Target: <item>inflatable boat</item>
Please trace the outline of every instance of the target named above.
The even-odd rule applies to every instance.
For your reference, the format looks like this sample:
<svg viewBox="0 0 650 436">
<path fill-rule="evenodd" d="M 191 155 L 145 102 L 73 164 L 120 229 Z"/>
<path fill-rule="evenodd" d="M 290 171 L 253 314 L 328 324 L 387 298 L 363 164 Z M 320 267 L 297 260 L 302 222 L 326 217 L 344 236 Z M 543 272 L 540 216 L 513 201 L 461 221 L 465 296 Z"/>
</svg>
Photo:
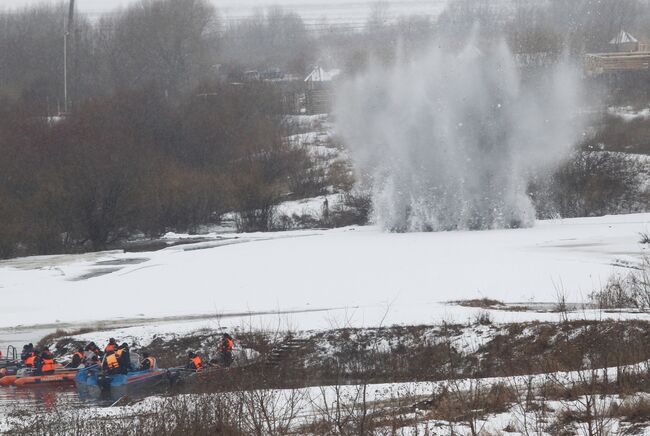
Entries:
<svg viewBox="0 0 650 436">
<path fill-rule="evenodd" d="M 7 387 L 7 386 L 26 387 L 51 385 L 70 384 L 74 384 L 74 380 L 77 372 L 76 368 L 75 370 L 61 368 L 57 369 L 54 373 L 50 374 L 36 375 L 34 369 L 30 368 L 22 368 L 13 375 L 7 375 L 1 378 L 0 379 L 0 386 Z"/>
<path fill-rule="evenodd" d="M 60 371 L 53 374 L 36 376 L 17 377 L 13 384 L 17 387 L 26 387 L 67 384 L 71 385 L 74 384 L 75 377 L 77 371 Z"/>
<path fill-rule="evenodd" d="M 113 398 L 118 398 L 129 395 L 128 396 L 169 383 L 168 370 L 154 369 L 130 372 L 126 374 L 108 374 L 100 369 L 97 365 L 79 370 L 74 380 L 76 386 L 81 396 L 88 396 L 97 398 L 105 394 L 109 395 Z"/>
</svg>

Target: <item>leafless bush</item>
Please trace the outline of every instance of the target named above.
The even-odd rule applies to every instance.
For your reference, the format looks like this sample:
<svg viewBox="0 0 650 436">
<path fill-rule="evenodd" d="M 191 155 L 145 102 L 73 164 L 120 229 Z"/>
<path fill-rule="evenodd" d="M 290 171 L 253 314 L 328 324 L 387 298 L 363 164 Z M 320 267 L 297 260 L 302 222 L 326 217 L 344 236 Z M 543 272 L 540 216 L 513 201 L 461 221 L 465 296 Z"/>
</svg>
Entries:
<svg viewBox="0 0 650 436">
<path fill-rule="evenodd" d="M 601 308 L 608 309 L 616 309 L 635 308 L 638 306 L 637 302 L 633 296 L 627 279 L 626 277 L 622 277 L 618 274 L 615 274 L 609 278 L 608 281 L 602 289 L 593 293 L 590 298 Z"/>
<path fill-rule="evenodd" d="M 633 397 L 625 399 L 621 404 L 616 403 L 611 406 L 609 411 L 610 417 L 619 417 L 623 420 L 631 423 L 648 422 L 650 421 L 650 400 L 646 397 L 633 396 Z"/>
<path fill-rule="evenodd" d="M 540 395 L 540 392 L 534 384 L 534 377 L 531 375 L 524 380 L 520 378 L 511 378 L 508 386 L 514 394 L 514 399 L 510 412 L 513 420 L 516 425 L 513 431 L 517 431 L 522 433 L 527 436 L 535 435 L 540 436 L 546 434 L 547 420 L 550 411 L 547 405 L 547 399 L 544 395 Z"/>
<path fill-rule="evenodd" d="M 485 310 L 482 310 L 476 314 L 474 319 L 474 323 L 480 325 L 492 325 L 493 321 L 491 316 L 489 312 Z"/>
<path fill-rule="evenodd" d="M 633 308 L 645 311 L 650 310 L 650 258 L 645 256 L 638 268 L 631 271 L 626 275 L 614 274 L 602 289 L 595 292 L 590 295 L 590 299 L 603 308 Z"/>
<path fill-rule="evenodd" d="M 601 395 L 602 381 L 598 375 L 598 371 L 593 369 L 577 371 L 577 380 L 568 381 L 558 378 L 554 373 L 548 377 L 558 384 L 559 388 L 581 393 L 579 395 L 561 400 L 562 408 L 558 412 L 553 432 L 566 431 L 567 428 L 578 428 L 582 434 L 593 436 L 606 436 L 610 434 L 614 423 L 609 413 L 610 403 L 608 397 Z"/>
<path fill-rule="evenodd" d="M 508 410 L 513 402 L 517 401 L 516 393 L 507 386 L 502 384 L 487 385 L 479 379 L 467 379 L 462 381 L 456 380 L 450 380 L 440 392 L 434 395 L 432 402 L 432 412 L 434 418 L 443 420 L 448 422 L 450 426 L 454 423 L 461 423 L 468 427 L 472 436 L 480 435 L 486 422 L 480 422 L 488 413 L 502 413 Z"/>
<path fill-rule="evenodd" d="M 543 218 L 554 218 L 558 215 L 566 218 L 575 217 L 596 216 L 644 211 L 647 203 L 640 187 L 639 178 L 642 168 L 638 161 L 621 154 L 589 151 L 591 152 L 575 152 L 572 157 L 549 178 L 537 178 L 531 185 L 530 193 L 539 216 Z"/>
<path fill-rule="evenodd" d="M 297 212 L 290 215 L 284 214 L 277 215 L 274 219 L 273 224 L 273 230 L 286 231 L 296 229 L 309 229 L 326 227 L 324 222 L 324 218 L 318 218 L 308 213 L 298 214 Z"/>
<path fill-rule="evenodd" d="M 372 201 L 369 193 L 359 190 L 353 190 L 342 195 L 342 202 L 331 209 L 330 216 L 330 222 L 333 227 L 341 227 L 353 225 L 364 225 L 369 222 L 372 206 Z"/>
<path fill-rule="evenodd" d="M 642 244 L 650 244 L 650 234 L 647 232 L 643 232 L 639 233 L 640 238 L 639 243 Z"/>
</svg>

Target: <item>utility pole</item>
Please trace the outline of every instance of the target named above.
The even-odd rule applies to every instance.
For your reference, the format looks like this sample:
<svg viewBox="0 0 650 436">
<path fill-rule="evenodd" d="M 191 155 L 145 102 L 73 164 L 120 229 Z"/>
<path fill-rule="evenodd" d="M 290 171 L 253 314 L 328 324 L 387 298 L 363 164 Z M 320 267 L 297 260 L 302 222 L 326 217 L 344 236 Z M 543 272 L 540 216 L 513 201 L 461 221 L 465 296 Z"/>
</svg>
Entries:
<svg viewBox="0 0 650 436">
<path fill-rule="evenodd" d="M 68 24 L 64 23 L 64 113 L 67 114 L 70 108 L 69 105 L 68 74 L 68 56 L 69 52 L 68 41 L 71 37 L 73 29 L 74 19 L 74 14 L 75 0 L 69 0 L 69 11 L 67 19 L 67 23 Z"/>
</svg>

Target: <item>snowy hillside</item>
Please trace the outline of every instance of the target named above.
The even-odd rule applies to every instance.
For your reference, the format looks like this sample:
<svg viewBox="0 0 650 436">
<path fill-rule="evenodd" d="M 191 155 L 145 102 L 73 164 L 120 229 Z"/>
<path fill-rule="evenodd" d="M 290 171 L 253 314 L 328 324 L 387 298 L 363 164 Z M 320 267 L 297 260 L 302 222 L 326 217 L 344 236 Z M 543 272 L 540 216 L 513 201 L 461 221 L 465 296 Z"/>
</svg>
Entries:
<svg viewBox="0 0 650 436">
<path fill-rule="evenodd" d="M 292 315 L 288 321 L 293 328 L 316 328 L 347 324 L 364 325 L 437 322 L 455 315 L 451 307 L 440 303 L 452 300 L 487 297 L 509 302 L 551 302 L 556 300 L 558 287 L 564 290 L 569 301 L 584 301 L 590 292 L 602 285 L 614 270 L 629 268 L 637 263 L 645 249 L 639 243 L 639 233 L 647 231 L 650 214 L 538 222 L 534 228 L 515 230 L 398 234 L 385 233 L 373 227 L 228 236 L 206 235 L 209 241 L 172 247 L 157 252 L 137 253 L 108 252 L 95 254 L 22 258 L 0 263 L 0 327 L 66 322 L 169 316 L 232 314 L 330 309 L 326 311 Z"/>
</svg>

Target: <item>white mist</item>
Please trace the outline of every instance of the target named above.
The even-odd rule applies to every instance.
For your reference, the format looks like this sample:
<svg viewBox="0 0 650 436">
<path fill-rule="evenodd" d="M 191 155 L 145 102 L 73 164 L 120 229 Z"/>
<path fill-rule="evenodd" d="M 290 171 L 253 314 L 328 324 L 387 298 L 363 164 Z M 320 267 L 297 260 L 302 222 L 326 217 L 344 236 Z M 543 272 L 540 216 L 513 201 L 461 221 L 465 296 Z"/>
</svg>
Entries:
<svg viewBox="0 0 650 436">
<path fill-rule="evenodd" d="M 512 54 L 503 42 L 478 51 L 471 43 L 460 54 L 435 47 L 408 62 L 398 62 L 392 67 L 374 66 L 339 87 L 336 100 L 337 128 L 350 150 L 357 169 L 372 186 L 375 221 L 389 231 L 435 231 L 461 229 L 487 229 L 531 226 L 535 219 L 535 211 L 526 190 L 531 174 L 550 171 L 566 157 L 582 130 L 575 116 L 579 107 L 580 79 L 578 71 L 561 63 L 535 79 L 523 82 Z"/>
</svg>

